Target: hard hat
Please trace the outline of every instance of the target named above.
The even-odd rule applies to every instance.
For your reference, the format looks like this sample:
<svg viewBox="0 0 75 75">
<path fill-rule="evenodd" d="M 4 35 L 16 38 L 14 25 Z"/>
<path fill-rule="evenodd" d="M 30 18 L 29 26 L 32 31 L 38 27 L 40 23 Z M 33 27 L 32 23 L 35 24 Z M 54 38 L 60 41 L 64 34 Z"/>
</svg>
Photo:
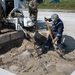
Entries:
<svg viewBox="0 0 75 75">
<path fill-rule="evenodd" d="M 53 14 L 51 17 L 52 20 L 57 21 L 59 18 L 60 17 L 56 14 Z"/>
</svg>

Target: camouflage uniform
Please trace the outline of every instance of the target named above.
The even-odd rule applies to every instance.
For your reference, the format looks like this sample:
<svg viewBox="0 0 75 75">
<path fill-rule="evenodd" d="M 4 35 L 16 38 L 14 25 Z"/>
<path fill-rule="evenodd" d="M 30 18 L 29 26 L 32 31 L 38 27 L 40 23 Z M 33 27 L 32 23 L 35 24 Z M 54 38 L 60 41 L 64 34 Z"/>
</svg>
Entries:
<svg viewBox="0 0 75 75">
<path fill-rule="evenodd" d="M 0 1 L 0 34 L 1 32 L 2 24 L 3 14 L 2 7 L 1 0 Z"/>
<path fill-rule="evenodd" d="M 30 17 L 31 17 L 33 22 L 36 27 L 37 24 L 37 14 L 38 10 L 37 9 L 37 4 L 36 0 L 29 0 L 29 11 Z"/>
</svg>

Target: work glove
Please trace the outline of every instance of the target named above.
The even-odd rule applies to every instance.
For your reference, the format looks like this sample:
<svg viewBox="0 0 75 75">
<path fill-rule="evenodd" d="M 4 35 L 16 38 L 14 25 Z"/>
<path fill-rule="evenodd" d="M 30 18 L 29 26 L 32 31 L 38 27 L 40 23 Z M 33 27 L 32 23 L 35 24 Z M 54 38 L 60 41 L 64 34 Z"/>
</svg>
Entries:
<svg viewBox="0 0 75 75">
<path fill-rule="evenodd" d="M 55 44 L 55 43 L 58 39 L 58 37 L 55 37 L 52 41 L 53 44 Z"/>
<path fill-rule="evenodd" d="M 55 44 L 56 40 L 54 39 L 53 41 L 52 39 L 52 43 Z"/>
<path fill-rule="evenodd" d="M 48 20 L 45 16 L 44 19 L 45 21 L 49 21 Z"/>
</svg>

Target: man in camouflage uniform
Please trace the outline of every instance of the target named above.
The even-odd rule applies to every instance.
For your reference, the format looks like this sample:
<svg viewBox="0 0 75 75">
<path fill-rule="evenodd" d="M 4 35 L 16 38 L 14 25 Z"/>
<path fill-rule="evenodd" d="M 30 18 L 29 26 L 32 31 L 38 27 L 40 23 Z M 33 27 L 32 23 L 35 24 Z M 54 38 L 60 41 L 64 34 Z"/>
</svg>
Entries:
<svg viewBox="0 0 75 75">
<path fill-rule="evenodd" d="M 29 2 L 29 14 L 32 19 L 33 22 L 35 27 L 37 26 L 37 12 L 38 12 L 37 8 L 37 4 L 36 0 L 28 0 Z"/>
</svg>

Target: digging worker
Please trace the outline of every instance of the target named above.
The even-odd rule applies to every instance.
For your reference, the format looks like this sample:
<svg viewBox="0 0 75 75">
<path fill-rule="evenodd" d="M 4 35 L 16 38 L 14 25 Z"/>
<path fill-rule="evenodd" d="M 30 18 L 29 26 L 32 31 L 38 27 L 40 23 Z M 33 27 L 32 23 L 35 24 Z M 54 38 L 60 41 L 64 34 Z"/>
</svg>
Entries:
<svg viewBox="0 0 75 75">
<path fill-rule="evenodd" d="M 38 27 L 37 26 L 37 12 L 38 12 L 37 8 L 37 4 L 36 0 L 28 0 L 29 4 L 29 14 L 32 19 L 32 20 L 34 24 L 34 28 Z"/>
<path fill-rule="evenodd" d="M 52 18 L 47 19 L 46 17 L 45 20 L 46 21 L 52 21 L 51 31 L 53 36 L 53 41 L 50 36 L 50 34 L 47 39 L 44 47 L 42 51 L 44 53 L 48 52 L 47 51 L 52 45 L 53 44 L 57 41 L 57 46 L 60 51 L 63 50 L 63 46 L 61 42 L 63 30 L 64 28 L 63 22 L 62 21 L 57 14 L 54 14 L 50 17 Z"/>
</svg>

